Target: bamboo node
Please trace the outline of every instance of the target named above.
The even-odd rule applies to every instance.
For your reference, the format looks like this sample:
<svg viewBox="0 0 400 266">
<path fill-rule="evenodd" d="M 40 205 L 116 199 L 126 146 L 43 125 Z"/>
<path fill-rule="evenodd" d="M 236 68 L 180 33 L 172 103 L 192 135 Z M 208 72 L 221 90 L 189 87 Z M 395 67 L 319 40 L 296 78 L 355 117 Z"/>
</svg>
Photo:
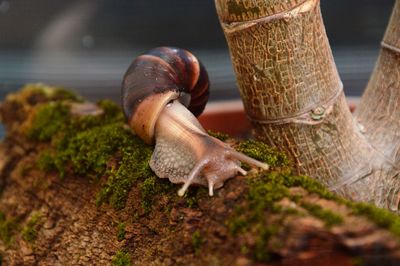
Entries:
<svg viewBox="0 0 400 266">
<path fill-rule="evenodd" d="M 269 22 L 282 19 L 286 21 L 290 19 L 295 18 L 300 15 L 307 12 L 311 11 L 318 4 L 320 0 L 306 0 L 296 6 L 290 10 L 278 13 L 268 16 L 256 19 L 239 22 L 230 22 L 232 23 L 220 22 L 226 34 L 230 34 L 239 31 L 261 24 L 269 23 Z"/>
<path fill-rule="evenodd" d="M 316 108 L 311 111 L 311 118 L 314 120 L 322 120 L 320 119 L 324 118 L 326 109 L 322 106 L 320 106 Z"/>
<path fill-rule="evenodd" d="M 390 51 L 396 54 L 399 54 L 400 56 L 400 48 L 394 46 L 389 44 L 384 41 L 381 42 L 381 47 Z"/>
<path fill-rule="evenodd" d="M 254 118 L 248 115 L 248 119 L 253 122 L 261 124 L 280 124 L 297 123 L 310 125 L 314 125 L 322 123 L 325 117 L 331 113 L 333 109 L 333 107 L 340 95 L 342 95 L 343 89 L 343 84 L 341 81 L 335 94 L 323 103 L 314 104 L 303 110 L 293 114 L 289 116 L 285 116 L 277 118 L 271 119 L 262 119 Z"/>
</svg>

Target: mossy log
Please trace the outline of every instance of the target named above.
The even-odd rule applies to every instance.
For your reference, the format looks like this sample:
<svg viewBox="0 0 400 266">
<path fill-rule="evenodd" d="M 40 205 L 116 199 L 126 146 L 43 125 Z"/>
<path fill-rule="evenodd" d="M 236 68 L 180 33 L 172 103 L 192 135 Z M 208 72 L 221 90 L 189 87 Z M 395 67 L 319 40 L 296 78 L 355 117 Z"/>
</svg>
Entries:
<svg viewBox="0 0 400 266">
<path fill-rule="evenodd" d="M 119 107 L 108 100 L 93 105 L 64 90 L 41 85 L 29 85 L 19 92 L 8 96 L 0 107 L 0 116 L 7 129 L 7 135 L 0 145 L 0 249 L 3 265 L 256 265 L 268 264 L 301 265 L 368 265 L 376 262 L 394 265 L 400 262 L 400 219 L 394 214 L 367 204 L 354 203 L 332 194 L 316 181 L 310 178 L 293 174 L 287 157 L 264 144 L 253 141 L 238 141 L 218 135 L 244 153 L 270 164 L 271 170 L 260 172 L 249 169 L 251 174 L 247 177 L 239 176 L 230 180 L 212 197 L 207 196 L 207 188 L 193 187 L 185 197 L 177 197 L 178 186 L 156 177 L 148 167 L 148 160 L 153 148 L 144 144 L 126 127 Z"/>
</svg>

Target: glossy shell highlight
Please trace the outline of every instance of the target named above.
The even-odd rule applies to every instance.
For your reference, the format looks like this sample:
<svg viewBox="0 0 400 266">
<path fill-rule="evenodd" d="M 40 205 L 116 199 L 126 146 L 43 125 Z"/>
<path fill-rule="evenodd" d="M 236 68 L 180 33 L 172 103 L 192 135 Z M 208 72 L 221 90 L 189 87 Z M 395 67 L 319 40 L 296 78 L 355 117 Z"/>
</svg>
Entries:
<svg viewBox="0 0 400 266">
<path fill-rule="evenodd" d="M 168 47 L 160 47 L 151 50 L 135 59 L 130 66 L 124 76 L 122 84 L 122 105 L 125 116 L 130 126 L 135 130 L 136 134 L 149 144 L 154 143 L 154 127 L 160 113 L 167 103 L 177 99 L 182 103 L 196 116 L 201 114 L 207 102 L 209 94 L 209 81 L 207 72 L 199 60 L 189 52 L 183 49 Z"/>
</svg>

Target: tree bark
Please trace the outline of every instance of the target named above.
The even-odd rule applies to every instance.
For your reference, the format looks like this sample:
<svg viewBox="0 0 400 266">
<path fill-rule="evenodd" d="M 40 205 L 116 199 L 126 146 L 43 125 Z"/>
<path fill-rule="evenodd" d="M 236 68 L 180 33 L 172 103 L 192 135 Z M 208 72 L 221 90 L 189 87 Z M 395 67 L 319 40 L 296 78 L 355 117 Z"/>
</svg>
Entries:
<svg viewBox="0 0 400 266">
<path fill-rule="evenodd" d="M 352 265 L 356 262 L 368 264 L 382 262 L 395 264 L 400 261 L 400 218 L 388 212 L 366 205 L 356 205 L 330 194 L 314 181 L 305 177 L 295 177 L 279 166 L 274 166 L 271 172 L 257 173 L 252 170 L 252 177 L 237 177 L 231 180 L 212 197 L 208 197 L 206 188 L 193 188 L 188 196 L 180 199 L 176 193 L 178 187 L 160 179 L 153 179 L 153 186 L 167 187 L 153 192 L 147 211 L 143 210 L 144 180 L 140 179 L 128 189 L 128 197 L 122 209 L 117 210 L 106 204 L 96 206 L 95 197 L 108 177 L 109 173 L 97 180 L 88 178 L 90 173 L 81 176 L 68 170 L 63 178 L 55 171 L 45 172 L 37 167 L 44 150 L 51 148 L 55 139 L 44 141 L 31 140 L 26 134 L 42 106 L 52 106 L 60 102 L 68 106 L 71 100 L 46 99 L 39 90 L 24 90 L 8 97 L 0 107 L 0 117 L 7 129 L 7 137 L 0 145 L 0 177 L 2 192 L 0 198 L 0 251 L 3 265 L 215 265 Z M 69 110 L 80 119 L 87 115 L 87 108 L 76 108 L 78 103 Z M 110 158 L 106 168 L 123 163 L 117 155 Z M 81 134 L 86 129 L 76 128 L 75 134 Z M 95 126 L 100 128 L 103 122 Z"/>
<path fill-rule="evenodd" d="M 368 140 L 360 132 L 361 125 L 354 120 L 347 106 L 342 86 L 331 52 L 320 12 L 319 0 L 295 1 L 276 1 L 272 0 L 250 1 L 216 0 L 217 11 L 227 40 L 238 83 L 246 112 L 252 124 L 255 137 L 287 153 L 295 164 L 295 171 L 300 174 L 306 174 L 315 178 L 337 193 L 353 200 L 371 202 L 398 212 L 400 186 L 399 171 L 393 164 L 372 147 Z"/>
<path fill-rule="evenodd" d="M 363 128 L 362 132 L 376 149 L 383 153 L 386 158 L 399 168 L 400 166 L 400 70 L 400 1 L 396 1 L 391 18 L 381 45 L 381 50 L 374 70 L 365 92 L 362 97 L 361 101 L 356 113 L 356 117 Z"/>
</svg>

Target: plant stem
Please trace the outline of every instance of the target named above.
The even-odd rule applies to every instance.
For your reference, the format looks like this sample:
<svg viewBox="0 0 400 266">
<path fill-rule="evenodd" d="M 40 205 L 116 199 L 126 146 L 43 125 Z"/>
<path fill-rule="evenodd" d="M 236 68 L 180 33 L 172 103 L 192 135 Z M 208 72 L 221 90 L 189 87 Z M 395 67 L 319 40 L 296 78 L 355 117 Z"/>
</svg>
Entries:
<svg viewBox="0 0 400 266">
<path fill-rule="evenodd" d="M 390 21 L 387 28 L 386 33 L 381 44 L 381 51 L 374 70 L 356 113 L 356 117 L 365 128 L 364 133 L 371 143 L 399 168 L 400 166 L 400 1 L 398 0 L 395 4 Z"/>
<path fill-rule="evenodd" d="M 353 118 L 349 110 L 327 38 L 320 11 L 319 0 L 297 1 L 281 1 L 271 0 L 255 1 L 215 0 L 217 11 L 227 40 L 238 83 L 246 112 L 252 124 L 255 137 L 286 152 L 295 164 L 295 169 L 298 174 L 306 174 L 317 179 L 334 191 L 354 200 L 373 202 L 379 206 L 397 210 L 399 201 L 397 196 L 400 188 L 396 170 L 372 147 L 361 133 L 358 125 Z"/>
</svg>

